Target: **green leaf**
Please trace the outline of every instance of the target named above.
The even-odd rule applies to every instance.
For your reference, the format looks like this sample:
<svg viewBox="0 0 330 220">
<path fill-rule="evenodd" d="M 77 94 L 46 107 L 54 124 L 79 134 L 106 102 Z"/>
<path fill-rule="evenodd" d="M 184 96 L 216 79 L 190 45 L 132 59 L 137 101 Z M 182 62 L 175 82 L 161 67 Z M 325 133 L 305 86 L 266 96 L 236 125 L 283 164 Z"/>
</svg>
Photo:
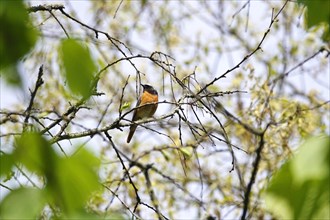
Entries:
<svg viewBox="0 0 330 220">
<path fill-rule="evenodd" d="M 330 38 L 330 9 L 329 11 L 330 5 L 330 1 L 328 0 L 298 0 L 298 3 L 304 4 L 307 8 L 307 11 L 305 15 L 305 21 L 307 25 L 307 29 L 308 28 L 315 26 L 322 26 L 324 30 L 324 32 L 322 36 L 323 41 L 325 42 L 329 42 Z"/>
<path fill-rule="evenodd" d="M 120 111 L 121 109 L 121 111 L 126 109 L 130 107 L 131 103 L 129 102 L 124 102 L 123 106 L 122 104 Z"/>
<path fill-rule="evenodd" d="M 56 163 L 57 156 L 48 142 L 48 141 L 43 138 L 39 133 L 35 132 L 25 132 L 16 142 L 17 147 L 14 153 L 15 162 L 16 161 L 24 165 L 28 169 L 33 172 L 37 172 L 39 175 L 43 175 L 47 176 L 48 174 L 53 172 L 55 161 Z"/>
<path fill-rule="evenodd" d="M 58 156 L 46 139 L 36 132 L 26 132 L 15 142 L 16 146 L 13 156 L 9 155 L 1 155 L 1 165 L 5 165 L 4 173 L 10 169 L 14 161 L 23 165 L 32 172 L 35 172 L 46 179 L 46 185 L 43 190 L 45 198 L 50 205 L 57 207 L 59 207 L 65 216 L 70 217 L 75 215 L 78 213 L 91 217 L 92 216 L 87 215 L 84 208 L 89 198 L 94 191 L 98 190 L 100 186 L 97 172 L 100 164 L 100 160 L 85 150 L 81 150 L 73 156 L 63 158 Z"/>
<path fill-rule="evenodd" d="M 329 24 L 330 26 L 330 9 L 329 11 L 330 5 L 330 1 L 326 0 L 298 0 L 298 2 L 303 4 L 306 5 L 307 9 L 307 27 L 309 28 L 322 22 L 325 22 Z"/>
<path fill-rule="evenodd" d="M 94 156 L 88 152 L 84 150 L 80 150 L 78 154 L 68 158 L 64 158 L 60 160 L 57 164 L 57 166 L 54 170 L 54 184 L 49 183 L 49 190 L 53 197 L 57 198 L 56 202 L 62 209 L 67 214 L 71 215 L 82 210 L 86 204 L 92 192 L 96 191 L 100 186 L 98 179 L 97 170 L 99 164 L 99 160 Z"/>
<path fill-rule="evenodd" d="M 67 80 L 69 86 L 72 92 L 87 98 L 91 95 L 92 91 L 92 86 L 93 76 L 96 70 L 96 66 L 92 58 L 88 49 L 79 43 L 75 40 L 71 39 L 66 39 L 68 40 L 63 40 L 60 46 L 60 49 L 62 53 L 61 59 L 64 66 L 65 72 L 65 76 Z"/>
<path fill-rule="evenodd" d="M 30 188 L 20 188 L 10 192 L 3 200 L 0 205 L 0 219 L 37 219 L 45 205 L 46 205 L 45 196 L 42 190 L 38 189 Z"/>
<path fill-rule="evenodd" d="M 29 19 L 26 8 L 24 6 L 23 1 L 19 0 L 15 1 L 0 1 L 0 18 L 1 22 L 0 35 L 0 74 L 5 76 L 7 82 L 13 85 L 20 85 L 21 81 L 20 77 L 15 66 L 19 59 L 23 57 L 34 45 L 37 39 L 37 32 L 31 27 L 29 23 Z"/>
<path fill-rule="evenodd" d="M 164 157 L 164 158 L 166 161 L 170 161 L 171 156 L 166 150 L 162 150 L 159 152 L 161 152 Z"/>
<path fill-rule="evenodd" d="M 329 187 L 330 182 L 329 177 L 330 150 L 329 149 L 330 143 L 329 136 L 310 139 L 301 146 L 298 153 L 291 161 L 287 162 L 273 178 L 267 190 L 265 195 L 267 207 L 280 218 L 285 219 L 306 219 L 329 218 L 330 216 L 329 209 L 330 211 L 329 198 L 330 194 Z"/>
<path fill-rule="evenodd" d="M 4 175 L 8 175 L 11 171 L 11 169 L 14 164 L 14 160 L 13 155 L 9 154 L 7 154 L 1 153 L 0 158 L 0 176 L 2 177 Z"/>
<path fill-rule="evenodd" d="M 296 156 L 294 160 L 292 160 L 292 169 L 295 174 L 296 181 L 301 182 L 315 179 L 315 180 L 327 178 L 329 173 L 330 151 L 329 148 L 330 144 L 329 137 L 320 137 L 318 138 L 314 138 L 307 141 L 300 147 L 299 152 Z"/>
<path fill-rule="evenodd" d="M 185 158 L 190 158 L 192 156 L 192 152 L 190 151 L 186 148 L 179 148 L 179 149 L 183 154 Z"/>
</svg>

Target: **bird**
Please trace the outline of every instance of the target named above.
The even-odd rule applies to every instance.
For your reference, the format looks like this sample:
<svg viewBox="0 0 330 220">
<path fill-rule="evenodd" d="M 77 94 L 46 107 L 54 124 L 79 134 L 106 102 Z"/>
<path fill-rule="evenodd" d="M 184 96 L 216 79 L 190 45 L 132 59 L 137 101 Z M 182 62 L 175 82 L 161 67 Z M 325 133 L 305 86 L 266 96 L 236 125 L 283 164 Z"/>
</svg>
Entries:
<svg viewBox="0 0 330 220">
<path fill-rule="evenodd" d="M 143 92 L 137 103 L 136 107 L 137 107 L 134 111 L 132 119 L 132 122 L 134 122 L 141 119 L 152 117 L 156 111 L 158 106 L 158 94 L 156 90 L 150 85 L 146 84 L 140 84 L 143 88 Z M 129 132 L 127 139 L 128 144 L 131 140 L 136 129 L 138 125 L 134 124 L 133 123 L 130 127 Z"/>
</svg>

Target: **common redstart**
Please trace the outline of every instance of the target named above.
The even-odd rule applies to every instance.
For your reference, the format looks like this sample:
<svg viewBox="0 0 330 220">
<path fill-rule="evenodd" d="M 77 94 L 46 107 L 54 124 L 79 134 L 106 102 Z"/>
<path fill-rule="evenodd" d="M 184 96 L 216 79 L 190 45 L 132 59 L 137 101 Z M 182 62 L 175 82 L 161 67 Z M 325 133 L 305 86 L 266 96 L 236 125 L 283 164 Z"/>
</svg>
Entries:
<svg viewBox="0 0 330 220">
<path fill-rule="evenodd" d="M 156 90 L 151 86 L 146 84 L 141 84 L 143 88 L 143 92 L 136 106 L 140 108 L 135 109 L 134 113 L 133 114 L 132 122 L 145 118 L 147 118 L 153 116 L 153 115 L 157 109 L 158 105 L 158 94 Z M 130 126 L 130 130 L 127 139 L 127 143 L 129 143 L 137 127 L 136 123 Z M 141 107 L 138 106 L 143 106 Z"/>
</svg>

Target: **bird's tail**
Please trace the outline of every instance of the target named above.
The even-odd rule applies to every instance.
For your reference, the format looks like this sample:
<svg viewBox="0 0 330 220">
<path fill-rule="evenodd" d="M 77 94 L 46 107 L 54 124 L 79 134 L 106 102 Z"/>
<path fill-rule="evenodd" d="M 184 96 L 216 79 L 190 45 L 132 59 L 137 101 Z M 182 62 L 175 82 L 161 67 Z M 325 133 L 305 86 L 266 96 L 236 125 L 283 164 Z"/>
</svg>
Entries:
<svg viewBox="0 0 330 220">
<path fill-rule="evenodd" d="M 132 138 L 135 131 L 137 127 L 137 125 L 131 125 L 130 128 L 130 130 L 127 138 L 127 142 L 128 144 L 131 140 L 131 138 Z"/>
</svg>

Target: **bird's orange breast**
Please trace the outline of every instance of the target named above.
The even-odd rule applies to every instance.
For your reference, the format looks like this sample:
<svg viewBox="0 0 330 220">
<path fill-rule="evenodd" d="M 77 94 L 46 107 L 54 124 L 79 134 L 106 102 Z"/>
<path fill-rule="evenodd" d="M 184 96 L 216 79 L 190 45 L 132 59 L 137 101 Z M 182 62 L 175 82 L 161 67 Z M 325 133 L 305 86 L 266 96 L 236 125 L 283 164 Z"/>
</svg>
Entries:
<svg viewBox="0 0 330 220">
<path fill-rule="evenodd" d="M 153 104 L 147 105 L 137 109 L 137 114 L 136 112 L 137 119 L 140 119 L 150 117 L 154 114 L 157 109 L 158 105 L 157 103 L 158 101 L 158 95 L 152 94 L 146 91 L 142 93 L 141 99 L 140 106 L 151 103 L 155 103 Z"/>
</svg>

